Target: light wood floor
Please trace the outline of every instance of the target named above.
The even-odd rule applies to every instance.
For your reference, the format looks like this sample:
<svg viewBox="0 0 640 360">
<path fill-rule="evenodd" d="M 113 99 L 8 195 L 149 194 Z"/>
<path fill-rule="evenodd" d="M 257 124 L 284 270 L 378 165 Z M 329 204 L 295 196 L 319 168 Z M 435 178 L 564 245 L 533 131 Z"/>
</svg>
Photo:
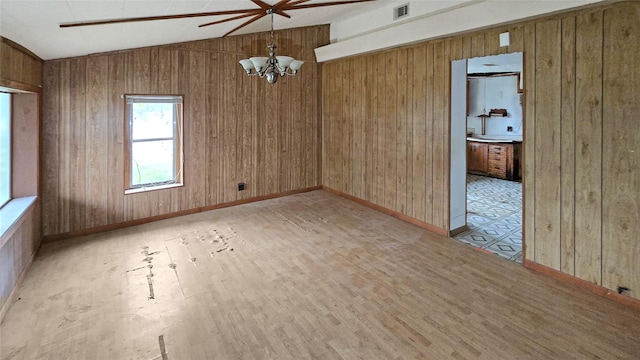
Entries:
<svg viewBox="0 0 640 360">
<path fill-rule="evenodd" d="M 640 359 L 640 313 L 616 303 L 527 270 L 516 263 L 483 253 L 455 240 L 434 235 L 409 224 L 322 191 L 314 192 L 183 217 L 72 240 L 44 244 L 0 329 L 1 359 L 384 359 Z"/>
</svg>

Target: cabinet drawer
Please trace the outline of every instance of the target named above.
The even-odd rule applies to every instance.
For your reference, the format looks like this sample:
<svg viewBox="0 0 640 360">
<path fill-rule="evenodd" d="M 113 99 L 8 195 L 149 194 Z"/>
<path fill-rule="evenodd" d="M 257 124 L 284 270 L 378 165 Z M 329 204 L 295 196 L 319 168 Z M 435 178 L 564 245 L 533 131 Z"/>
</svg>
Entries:
<svg viewBox="0 0 640 360">
<path fill-rule="evenodd" d="M 506 166 L 502 166 L 491 164 L 489 164 L 488 169 L 488 173 L 491 175 L 502 178 L 506 178 Z"/>
<path fill-rule="evenodd" d="M 494 162 L 489 162 L 488 165 L 488 169 L 491 169 L 505 171 L 507 167 L 506 164 L 502 163 Z"/>
<path fill-rule="evenodd" d="M 503 155 L 489 154 L 489 156 L 488 161 L 491 162 L 506 163 L 506 159 L 507 157 Z"/>
<path fill-rule="evenodd" d="M 492 154 L 499 155 L 506 153 L 506 149 L 504 146 L 498 145 L 490 145 L 489 148 L 489 154 L 492 155 Z"/>
<path fill-rule="evenodd" d="M 490 156 L 488 160 L 489 167 L 498 166 L 501 168 L 506 168 L 507 163 L 506 161 L 506 157 L 498 158 L 500 157 Z"/>
</svg>

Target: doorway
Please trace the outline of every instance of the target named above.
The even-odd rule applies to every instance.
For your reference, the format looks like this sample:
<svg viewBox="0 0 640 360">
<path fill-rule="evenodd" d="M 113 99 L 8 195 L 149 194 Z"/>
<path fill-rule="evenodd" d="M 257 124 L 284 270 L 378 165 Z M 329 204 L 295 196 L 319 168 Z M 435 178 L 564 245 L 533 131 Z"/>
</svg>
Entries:
<svg viewBox="0 0 640 360">
<path fill-rule="evenodd" d="M 522 97 L 523 89 L 522 77 L 523 71 L 522 52 L 500 55 L 452 61 L 451 108 L 450 231 L 455 239 L 468 244 L 482 251 L 494 254 L 513 261 L 522 262 L 523 237 L 522 232 L 523 217 L 521 167 L 524 113 Z"/>
</svg>

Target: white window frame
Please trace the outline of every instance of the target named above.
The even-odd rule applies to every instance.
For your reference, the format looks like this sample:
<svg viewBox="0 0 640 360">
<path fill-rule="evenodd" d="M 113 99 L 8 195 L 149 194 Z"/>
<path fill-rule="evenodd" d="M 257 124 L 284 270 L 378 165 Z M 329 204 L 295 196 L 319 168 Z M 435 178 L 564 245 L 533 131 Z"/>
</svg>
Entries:
<svg viewBox="0 0 640 360">
<path fill-rule="evenodd" d="M 3 95 L 8 95 L 8 101 L 9 105 L 7 110 L 8 112 L 8 130 L 9 128 L 8 139 L 8 151 L 5 153 L 4 149 L 0 149 L 3 155 L 7 157 L 9 164 L 9 172 L 8 183 L 4 185 L 5 179 L 0 179 L 4 188 L 5 185 L 8 189 L 8 193 L 9 197 L 5 199 L 0 198 L 0 209 L 7 204 L 12 200 L 12 183 L 13 179 L 12 148 L 12 128 L 12 101 L 11 94 L 9 93 L 2 92 Z M 7 145 L 3 143 L 3 148 Z"/>
<path fill-rule="evenodd" d="M 184 167 L 183 152 L 183 95 L 148 95 L 126 94 L 123 96 L 125 103 L 125 180 L 125 194 L 137 193 L 142 192 L 183 186 L 183 171 Z M 152 183 L 138 184 L 133 185 L 133 175 L 134 173 L 132 164 L 133 154 L 133 143 L 141 142 L 166 141 L 171 139 L 174 143 L 174 157 L 173 161 L 174 169 L 174 178 L 169 180 Z M 173 137 L 167 138 L 157 138 L 138 140 L 133 140 L 133 113 L 132 108 L 135 103 L 153 103 L 174 104 L 173 123 Z"/>
</svg>

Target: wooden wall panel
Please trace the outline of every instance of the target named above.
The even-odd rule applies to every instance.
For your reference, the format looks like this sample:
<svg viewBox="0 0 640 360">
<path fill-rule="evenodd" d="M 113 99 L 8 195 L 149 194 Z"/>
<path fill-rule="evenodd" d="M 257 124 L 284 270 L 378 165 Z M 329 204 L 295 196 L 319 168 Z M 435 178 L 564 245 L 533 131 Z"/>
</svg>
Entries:
<svg viewBox="0 0 640 360">
<path fill-rule="evenodd" d="M 445 182 L 449 168 L 447 155 L 448 150 L 445 145 L 445 138 L 449 138 L 449 115 L 445 110 L 445 103 L 450 101 L 449 96 L 445 91 L 450 65 L 446 63 L 444 41 L 438 41 L 434 43 L 433 72 L 433 125 L 432 129 L 433 133 L 433 142 L 430 150 L 432 153 L 432 194 L 431 203 L 433 209 L 431 223 L 437 227 L 444 229 L 447 228 L 448 218 L 448 211 L 446 211 L 444 204 L 444 198 L 448 203 L 448 181 Z"/>
<path fill-rule="evenodd" d="M 382 122 L 384 135 L 382 143 L 382 147 L 384 160 L 384 189 L 383 196 L 384 202 L 380 203 L 386 208 L 395 209 L 398 195 L 397 190 L 397 165 L 396 150 L 397 144 L 396 139 L 398 135 L 397 126 L 397 86 L 398 82 L 397 71 L 393 71 L 385 74 L 384 79 L 384 91 L 382 119 L 386 120 Z M 388 52 L 384 57 L 385 69 L 397 69 L 399 54 Z M 346 88 L 344 91 L 350 91 Z"/>
<path fill-rule="evenodd" d="M 78 199 L 80 203 L 84 203 L 86 208 L 85 215 L 85 226 L 89 228 L 99 226 L 107 222 L 108 184 L 104 179 L 109 173 L 108 165 L 108 157 L 104 156 L 104 149 L 108 148 L 108 143 L 111 139 L 107 139 L 109 125 L 107 121 L 107 100 L 109 76 L 108 56 L 88 57 L 86 67 L 86 96 L 85 107 L 86 145 L 85 149 L 86 155 L 84 167 L 73 170 L 85 173 L 82 182 L 86 187 L 84 199 Z M 75 121 L 65 121 L 69 128 L 75 127 Z M 64 189 L 70 184 L 63 182 L 58 184 Z M 63 146 L 69 146 L 70 142 L 66 141 L 59 144 Z M 70 209 L 75 207 L 76 202 L 68 204 Z M 73 119 L 73 114 L 69 114 L 69 120 Z M 68 163 L 69 159 L 64 159 L 64 163 Z"/>
<path fill-rule="evenodd" d="M 69 202 L 77 204 L 77 206 L 66 207 L 69 209 L 69 221 L 71 227 L 85 228 L 86 224 L 87 205 L 85 201 L 87 194 L 86 183 L 82 180 L 86 175 L 83 170 L 87 159 L 87 152 L 85 151 L 87 144 L 87 130 L 86 123 L 79 123 L 74 126 L 66 128 L 70 137 L 73 141 L 69 142 L 68 164 L 69 174 L 68 181 L 69 191 L 68 195 Z M 86 118 L 86 70 L 86 59 L 74 59 L 68 63 L 69 75 L 69 95 L 63 99 L 68 102 L 68 109 L 71 111 L 64 117 L 71 117 Z M 90 144 L 93 139 L 89 139 Z"/>
<path fill-rule="evenodd" d="M 120 141 L 108 141 L 107 153 L 112 154 L 123 151 L 124 147 L 124 131 L 126 124 L 122 123 L 122 119 L 125 113 L 125 104 L 121 97 L 125 93 L 126 69 L 126 55 L 121 53 L 109 56 L 109 71 L 110 77 L 108 93 L 108 103 L 107 107 L 108 111 L 108 139 L 120 139 Z M 107 223 L 115 223 L 121 221 L 124 217 L 124 204 L 118 201 L 125 181 L 124 176 L 124 159 L 119 156 L 113 156 L 108 158 L 109 179 L 108 184 Z M 164 65 L 162 58 L 158 58 L 159 67 Z M 84 185 L 84 181 L 80 178 L 77 183 Z M 157 84 L 164 83 L 164 79 L 160 81 Z M 84 225 L 75 228 L 85 228 Z M 80 74 L 85 72 L 79 70 Z M 83 118 L 82 114 L 79 118 Z"/>
<path fill-rule="evenodd" d="M 205 61 L 206 52 L 190 51 L 186 55 L 185 67 L 182 77 L 188 81 L 179 92 L 185 94 L 184 106 L 184 172 L 191 180 L 185 183 L 185 189 L 182 193 L 184 205 L 188 208 L 197 208 L 205 205 L 204 200 L 205 196 L 204 187 L 205 171 L 207 162 L 202 149 L 206 148 L 205 135 L 206 107 L 205 76 L 193 69 L 207 69 L 209 64 Z M 222 110 L 225 115 L 225 131 L 223 135 L 224 144 L 219 159 L 223 166 L 223 175 L 222 182 L 224 191 L 221 201 L 226 202 L 235 200 L 236 186 L 233 182 L 236 174 L 231 168 L 235 168 L 235 118 L 236 102 L 227 100 L 228 95 L 232 97 L 233 91 L 225 91 L 223 97 L 226 101 L 217 111 Z M 233 69 L 235 64 L 226 55 L 222 69 Z M 218 77 L 232 89 L 235 89 L 235 80 L 224 77 Z M 235 72 L 228 71 L 229 75 Z"/>
<path fill-rule="evenodd" d="M 575 270 L 575 186 L 576 179 L 575 164 L 575 152 L 576 144 L 575 140 L 576 124 L 576 94 L 575 56 L 576 52 L 575 31 L 575 18 L 571 17 L 562 19 L 562 47 L 561 112 L 561 155 L 561 171 L 560 175 L 561 185 L 561 221 L 560 225 L 561 239 L 561 254 L 560 271 L 573 274 Z"/>
<path fill-rule="evenodd" d="M 439 140 L 434 137 L 434 124 L 436 120 L 434 112 L 434 94 L 437 90 L 434 88 L 435 68 L 434 43 L 426 44 L 426 56 L 425 63 L 421 64 L 417 63 L 417 66 L 426 66 L 426 88 L 424 101 L 425 103 L 425 131 L 426 135 L 424 144 L 426 153 L 425 160 L 425 169 L 426 173 L 425 184 L 425 203 L 424 221 L 433 223 L 433 215 L 436 210 L 433 203 L 434 197 L 433 172 L 434 157 L 435 157 L 433 149 L 434 143 Z"/>
<path fill-rule="evenodd" d="M 222 54 L 217 55 L 210 55 L 209 64 L 203 75 L 206 79 L 206 91 L 211 94 L 222 94 L 218 96 L 207 96 L 205 100 L 207 109 L 205 128 L 205 135 L 208 140 L 208 146 L 204 149 L 206 158 L 213 160 L 206 163 L 206 173 L 204 185 L 205 187 L 205 201 L 210 204 L 220 203 L 222 200 L 220 195 L 221 191 L 222 173 L 221 158 L 217 155 L 221 154 L 222 134 L 221 120 L 224 113 L 219 111 L 223 103 L 224 89 L 224 81 L 219 81 L 219 66 L 214 66 L 222 59 Z M 237 93 L 238 96 L 249 97 L 257 84 L 246 84 L 247 88 L 243 89 Z M 254 196 L 260 192 L 256 183 L 252 186 L 248 186 L 247 192 Z M 179 59 L 181 52 L 175 51 L 175 66 L 181 63 Z M 257 154 L 251 157 L 251 162 L 258 162 L 255 158 Z M 257 127 L 258 122 L 256 121 L 251 124 L 252 128 Z M 178 198 L 183 192 L 174 195 Z M 254 172 L 253 176 L 257 176 Z"/>
<path fill-rule="evenodd" d="M 346 139 L 353 139 L 353 127 L 346 124 L 353 122 L 352 121 L 351 115 L 353 111 L 353 106 L 349 106 L 346 110 L 343 117 L 344 121 L 339 129 L 343 130 L 336 134 L 336 137 L 342 145 L 339 151 L 339 156 L 338 158 L 341 162 L 341 167 L 337 173 L 338 183 L 341 188 L 344 188 L 351 192 L 352 190 L 352 173 L 350 164 L 352 160 L 351 145 L 351 141 L 343 141 Z M 342 80 L 342 84 L 340 87 L 342 96 L 342 100 L 346 103 L 351 104 L 349 89 L 350 78 L 345 76 Z M 348 62 L 341 64 L 341 66 L 345 72 L 350 71 L 350 65 L 353 61 L 352 59 Z"/>
<path fill-rule="evenodd" d="M 366 110 L 365 105 L 366 101 L 364 97 L 359 96 L 354 99 L 353 116 L 353 127 L 354 139 L 352 151 L 354 155 L 353 164 L 364 164 L 366 160 L 366 138 L 365 134 L 367 126 L 367 122 L 366 117 L 361 116 Z M 360 198 L 364 198 L 366 185 L 365 166 L 353 166 L 353 175 L 354 189 L 353 193 Z M 365 86 L 365 81 L 366 71 L 361 70 L 366 67 L 366 59 L 362 58 L 357 58 L 353 63 L 352 71 L 355 75 L 354 80 L 354 87 L 361 88 Z"/>
<path fill-rule="evenodd" d="M 42 149 L 50 149 L 46 154 L 42 153 L 42 157 L 47 159 L 46 163 L 51 165 L 47 167 L 43 161 L 41 169 L 41 195 L 43 199 L 59 199 L 56 203 L 44 201 L 41 204 L 43 214 L 47 214 L 48 220 L 43 222 L 43 234 L 52 231 L 55 225 L 53 224 L 62 224 L 61 215 L 63 197 L 59 194 L 57 184 L 61 177 L 60 171 L 57 166 L 50 166 L 53 164 L 65 164 L 60 155 L 60 150 L 56 143 L 57 139 L 64 137 L 60 132 L 59 129 L 63 115 L 60 108 L 60 101 L 59 97 L 43 96 L 42 107 L 47 110 L 47 115 L 43 116 L 42 127 Z M 60 92 L 60 82 L 59 77 L 64 64 L 60 62 L 58 63 L 51 63 L 43 68 L 43 89 L 54 92 Z M 44 121 L 45 116 L 49 121 Z M 55 231 L 63 232 L 61 229 Z"/>
<path fill-rule="evenodd" d="M 29 207 L 16 224 L 0 237 L 0 322 L 10 305 L 12 293 L 28 269 L 39 247 L 41 240 L 41 209 L 39 201 L 35 199 L 35 202 Z"/>
<path fill-rule="evenodd" d="M 560 20 L 550 20 L 536 24 L 536 54 L 535 65 L 537 72 L 535 80 L 536 102 L 536 114 L 534 119 L 536 135 L 535 143 L 536 159 L 535 175 L 536 177 L 534 206 L 538 209 L 546 209 L 536 213 L 534 225 L 536 237 L 544 237 L 546 242 L 535 242 L 535 260 L 557 270 L 560 270 L 560 208 L 558 200 L 560 196 L 560 183 L 558 175 L 560 171 L 560 160 L 558 155 L 560 151 L 560 113 L 561 107 L 559 94 L 561 90 L 561 49 L 558 45 L 561 41 Z"/>
<path fill-rule="evenodd" d="M 576 119 L 575 136 L 576 151 L 575 156 L 576 167 L 575 174 L 575 275 L 580 278 L 601 285 L 601 268 L 602 236 L 601 232 L 602 218 L 602 68 L 602 11 L 576 16 L 576 53 L 581 55 L 575 59 L 576 82 L 575 87 Z"/>
<path fill-rule="evenodd" d="M 397 88 L 395 101 L 396 130 L 395 159 L 396 168 L 395 172 L 396 202 L 392 207 L 398 210 L 400 213 L 407 214 L 407 159 L 410 155 L 407 146 L 407 114 L 408 110 L 407 101 L 407 85 L 409 73 L 407 60 L 408 54 L 408 50 L 404 49 L 399 52 L 397 59 Z"/>
<path fill-rule="evenodd" d="M 411 145 L 412 175 L 408 177 L 407 182 L 411 184 L 411 188 L 408 192 L 407 196 L 411 199 L 411 210 L 409 214 L 412 218 L 421 219 L 426 218 L 427 178 L 427 156 L 430 156 L 426 149 L 427 124 L 426 109 L 427 73 L 428 64 L 427 51 L 427 46 L 423 45 L 413 49 L 413 58 L 409 68 L 415 70 L 412 76 L 414 80 L 410 83 L 412 87 L 412 94 L 411 103 L 412 109 L 409 121 L 413 122 L 411 129 L 409 132 L 410 137 L 408 141 Z"/>
<path fill-rule="evenodd" d="M 39 131 L 40 127 L 39 110 L 39 95 L 32 93 L 14 93 L 11 97 L 12 127 L 11 156 L 12 168 L 11 191 L 14 198 L 37 195 L 38 191 L 39 168 L 38 164 L 39 154 L 39 142 L 40 136 Z"/>
<path fill-rule="evenodd" d="M 267 35 L 259 34 L 201 41 L 44 62 L 43 172 L 44 176 L 43 207 L 48 215 L 43 218 L 44 236 L 71 233 L 243 199 L 321 185 L 320 143 L 312 143 L 320 137 L 321 125 L 318 98 L 320 94 L 320 66 L 314 62 L 313 49 L 329 42 L 328 26 L 322 26 L 276 32 L 277 51 L 304 60 L 305 64 L 296 77 L 282 77 L 274 87 L 258 77 L 246 77 L 237 60 L 265 52 Z M 121 94 L 184 94 L 184 121 L 185 185 L 179 188 L 124 195 L 124 104 Z M 246 182 L 246 190 L 239 194 L 236 184 L 241 181 Z"/>
<path fill-rule="evenodd" d="M 386 117 L 387 113 L 386 104 L 387 92 L 385 88 L 386 65 L 385 60 L 385 54 L 382 53 L 375 56 L 376 62 L 376 70 L 375 74 L 376 80 L 375 84 L 376 88 L 376 102 L 371 106 L 376 106 L 377 110 L 376 119 L 376 148 L 377 152 L 376 157 L 376 175 L 373 177 L 376 184 L 376 191 L 377 195 L 375 204 L 383 206 L 387 201 L 385 195 L 385 172 L 386 168 L 385 145 L 386 132 L 385 125 L 388 121 Z M 345 104 L 342 106 L 349 106 L 349 104 Z M 393 91 L 393 89 L 388 90 Z"/>
<path fill-rule="evenodd" d="M 400 146 L 404 146 L 406 157 L 404 160 L 406 165 L 406 177 L 404 180 L 405 188 L 403 194 L 403 196 L 406 202 L 404 213 L 410 216 L 413 216 L 413 182 L 409 179 L 413 179 L 413 126 L 414 122 L 413 109 L 413 81 L 409 80 L 412 75 L 409 70 L 415 68 L 413 63 L 414 57 L 414 49 L 410 47 L 407 51 L 407 57 L 406 78 L 403 85 L 406 87 L 406 91 L 404 103 L 402 105 L 406 112 L 403 120 L 406 124 L 404 143 L 400 144 Z"/>
<path fill-rule="evenodd" d="M 522 160 L 523 180 L 523 258 L 531 260 L 535 259 L 535 255 L 536 249 L 534 240 L 537 236 L 535 229 L 535 220 L 537 210 L 535 206 L 536 184 L 536 131 L 537 123 L 532 119 L 535 119 L 537 106 L 536 89 L 536 84 L 535 80 L 537 76 L 536 61 L 536 37 L 535 24 L 528 24 L 523 26 L 523 33 L 524 43 L 523 47 L 524 85 L 524 91 L 523 98 L 524 108 L 523 113 L 524 117 L 523 144 Z"/>
<path fill-rule="evenodd" d="M 42 85 L 42 60 L 27 49 L 10 40 L 0 36 L 0 86 L 21 90 L 35 92 L 39 92 Z"/>
<path fill-rule="evenodd" d="M 237 129 L 239 136 L 236 143 L 236 178 L 238 182 L 242 182 L 255 176 L 252 171 L 254 160 L 252 154 L 254 153 L 253 132 L 255 129 L 253 122 L 252 115 L 255 107 L 253 101 L 241 101 L 237 106 L 239 111 L 238 116 Z M 238 78 L 238 96 L 242 99 L 247 99 L 252 95 L 253 79 L 247 76 Z M 253 191 L 246 190 L 237 194 L 240 199 L 252 198 Z M 251 39 L 243 36 L 241 48 L 251 47 Z M 214 79 L 208 79 L 206 86 L 210 87 Z M 209 67 L 214 68 L 214 61 L 209 59 Z M 207 164 L 207 176 L 210 176 L 210 164 Z M 206 112 L 210 113 L 214 110 L 208 107 Z M 305 124 L 307 120 L 301 116 L 298 116 L 297 119 L 305 119 Z M 207 128 L 207 134 L 209 126 L 207 121 L 206 126 Z M 303 108 L 307 104 L 300 104 Z M 207 191 L 205 187 L 205 194 Z"/>
<path fill-rule="evenodd" d="M 619 286 L 630 287 L 629 295 L 639 299 L 640 245 L 632 237 L 639 232 L 640 200 L 637 147 L 640 142 L 638 121 L 640 85 L 638 60 L 640 56 L 640 2 L 619 2 L 447 38 L 328 63 L 323 72 L 323 113 L 324 129 L 324 155 L 328 158 L 322 170 L 333 177 L 364 171 L 366 189 L 362 195 L 335 182 L 324 182 L 327 186 L 443 229 L 448 226 L 450 60 L 505 53 L 497 44 L 498 33 L 509 30 L 512 42 L 505 52 L 524 51 L 524 139 L 523 150 L 524 254 L 526 259 L 614 290 Z M 364 121 L 365 158 L 353 157 L 345 169 L 340 148 L 356 140 L 347 131 Z M 343 65 L 360 59 L 369 67 L 349 67 Z M 335 97 L 336 92 L 349 93 L 349 98 Z M 352 80 L 365 75 L 364 84 Z M 360 100 L 368 105 L 358 112 Z"/>
<path fill-rule="evenodd" d="M 604 11 L 603 86 L 602 106 L 603 110 L 603 152 L 602 157 L 603 171 L 602 204 L 602 250 L 603 274 L 602 285 L 610 289 L 616 289 L 621 286 L 631 289 L 626 294 L 640 300 L 640 242 L 637 237 L 640 232 L 640 159 L 639 153 L 640 135 L 640 124 L 638 116 L 640 112 L 640 33 L 640 3 L 612 8 Z"/>
<path fill-rule="evenodd" d="M 363 59 L 366 64 L 365 81 L 364 88 L 365 90 L 363 95 L 365 106 L 364 115 L 365 137 L 363 140 L 365 144 L 364 174 L 365 178 L 365 190 L 364 199 L 370 199 L 371 202 L 376 203 L 377 197 L 375 182 L 377 171 L 376 165 L 377 165 L 377 114 L 377 89 L 375 85 L 376 81 L 376 65 L 373 57 L 368 57 Z M 323 149 L 323 155 L 330 149 L 325 146 Z M 328 125 L 325 119 L 323 110 L 323 124 Z M 323 167 L 323 171 L 330 171 L 330 169 Z M 327 88 L 323 86 L 323 95 Z"/>
</svg>

